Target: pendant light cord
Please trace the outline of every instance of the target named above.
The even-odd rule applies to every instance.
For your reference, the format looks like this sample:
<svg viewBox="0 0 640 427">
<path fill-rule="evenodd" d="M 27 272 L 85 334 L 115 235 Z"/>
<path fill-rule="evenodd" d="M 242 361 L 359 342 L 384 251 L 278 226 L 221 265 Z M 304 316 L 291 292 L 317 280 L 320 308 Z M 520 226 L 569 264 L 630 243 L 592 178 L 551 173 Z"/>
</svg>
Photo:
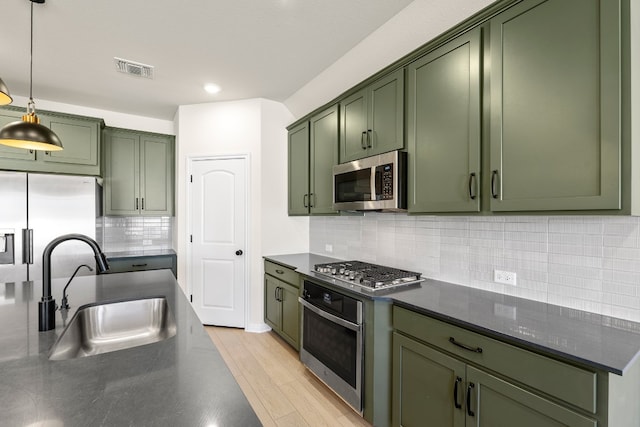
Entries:
<svg viewBox="0 0 640 427">
<path fill-rule="evenodd" d="M 32 92 L 33 70 L 33 6 L 33 0 L 30 1 L 31 5 L 30 42 L 30 84 L 29 91 L 30 95 L 27 108 L 27 113 L 35 113 L 35 104 L 33 100 Z"/>
</svg>

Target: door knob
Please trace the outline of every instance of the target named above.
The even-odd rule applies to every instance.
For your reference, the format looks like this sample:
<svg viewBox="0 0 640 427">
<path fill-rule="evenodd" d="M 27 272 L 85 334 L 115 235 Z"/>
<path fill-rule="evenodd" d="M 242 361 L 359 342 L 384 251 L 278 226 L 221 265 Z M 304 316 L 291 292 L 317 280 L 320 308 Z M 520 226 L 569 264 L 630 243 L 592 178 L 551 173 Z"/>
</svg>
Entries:
<svg viewBox="0 0 640 427">
<path fill-rule="evenodd" d="M 239 256 L 243 254 L 243 251 L 242 250 L 238 250 L 234 253 L 238 256 Z"/>
</svg>

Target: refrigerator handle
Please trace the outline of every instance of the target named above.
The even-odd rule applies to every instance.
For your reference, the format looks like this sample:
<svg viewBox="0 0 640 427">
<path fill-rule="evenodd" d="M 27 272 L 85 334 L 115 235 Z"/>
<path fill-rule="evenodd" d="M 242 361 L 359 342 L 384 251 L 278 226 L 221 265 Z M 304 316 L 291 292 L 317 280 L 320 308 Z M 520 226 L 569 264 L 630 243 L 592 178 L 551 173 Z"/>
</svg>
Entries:
<svg viewBox="0 0 640 427">
<path fill-rule="evenodd" d="M 33 229 L 22 229 L 22 235 L 23 241 L 22 252 L 23 264 L 33 264 Z"/>
</svg>

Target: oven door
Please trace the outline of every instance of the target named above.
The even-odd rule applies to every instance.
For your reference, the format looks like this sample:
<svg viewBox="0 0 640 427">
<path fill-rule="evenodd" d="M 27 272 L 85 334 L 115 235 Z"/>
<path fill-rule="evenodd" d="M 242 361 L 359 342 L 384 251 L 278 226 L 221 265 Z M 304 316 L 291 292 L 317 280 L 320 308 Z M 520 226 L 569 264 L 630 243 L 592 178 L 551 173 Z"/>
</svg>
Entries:
<svg viewBox="0 0 640 427">
<path fill-rule="evenodd" d="M 302 298 L 298 298 L 303 307 L 303 320 L 302 343 L 300 354 L 300 359 L 313 373 L 330 387 L 344 400 L 358 412 L 362 415 L 362 370 L 363 348 L 363 325 L 350 322 L 325 311 L 311 304 Z M 357 301 L 360 306 L 363 302 Z"/>
</svg>

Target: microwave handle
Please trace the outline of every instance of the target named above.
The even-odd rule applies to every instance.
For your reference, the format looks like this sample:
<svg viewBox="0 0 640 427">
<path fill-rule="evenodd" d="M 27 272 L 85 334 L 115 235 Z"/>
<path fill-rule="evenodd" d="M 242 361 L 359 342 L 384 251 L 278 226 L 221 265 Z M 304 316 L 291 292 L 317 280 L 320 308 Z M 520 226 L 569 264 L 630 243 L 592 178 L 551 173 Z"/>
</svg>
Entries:
<svg viewBox="0 0 640 427">
<path fill-rule="evenodd" d="M 378 200 L 378 193 L 377 189 L 381 189 L 382 183 L 381 184 L 382 177 L 381 179 L 381 174 L 377 173 L 377 167 L 373 166 L 371 169 L 371 173 L 374 177 L 374 178 L 371 182 L 371 200 L 373 201 Z"/>
</svg>

